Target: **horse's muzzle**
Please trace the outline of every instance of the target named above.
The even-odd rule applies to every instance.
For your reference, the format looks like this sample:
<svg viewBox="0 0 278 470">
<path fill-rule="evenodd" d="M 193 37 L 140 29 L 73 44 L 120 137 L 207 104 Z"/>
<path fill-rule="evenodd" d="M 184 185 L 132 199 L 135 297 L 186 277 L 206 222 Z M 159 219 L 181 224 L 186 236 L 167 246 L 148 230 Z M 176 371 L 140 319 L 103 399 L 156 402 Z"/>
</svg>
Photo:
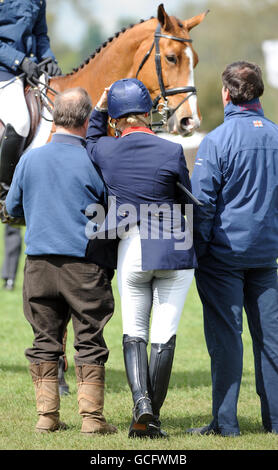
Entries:
<svg viewBox="0 0 278 470">
<path fill-rule="evenodd" d="M 175 114 L 173 114 L 168 120 L 167 122 L 168 132 L 172 134 L 177 134 L 183 136 L 183 137 L 188 136 L 194 133 L 196 129 L 200 128 L 200 122 L 201 121 L 193 119 L 190 115 L 190 117 L 183 117 L 179 120 Z"/>
</svg>

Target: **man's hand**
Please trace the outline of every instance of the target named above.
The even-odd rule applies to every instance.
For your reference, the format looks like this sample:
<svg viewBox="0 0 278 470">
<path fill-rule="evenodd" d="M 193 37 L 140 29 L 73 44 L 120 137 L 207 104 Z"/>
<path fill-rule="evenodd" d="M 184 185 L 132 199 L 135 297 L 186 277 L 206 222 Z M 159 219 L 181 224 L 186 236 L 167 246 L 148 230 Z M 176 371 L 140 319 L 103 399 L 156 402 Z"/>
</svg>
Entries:
<svg viewBox="0 0 278 470">
<path fill-rule="evenodd" d="M 1 200 L 0 201 L 0 219 L 3 224 L 8 224 L 14 226 L 24 226 L 25 224 L 25 219 L 20 217 L 13 217 L 8 214 L 6 207 L 5 201 Z"/>
<path fill-rule="evenodd" d="M 13 217 L 8 214 L 5 201 L 10 187 L 5 183 L 0 182 L 0 219 L 3 224 L 8 224 L 14 226 L 24 226 L 25 224 L 25 219 L 20 217 Z"/>
</svg>

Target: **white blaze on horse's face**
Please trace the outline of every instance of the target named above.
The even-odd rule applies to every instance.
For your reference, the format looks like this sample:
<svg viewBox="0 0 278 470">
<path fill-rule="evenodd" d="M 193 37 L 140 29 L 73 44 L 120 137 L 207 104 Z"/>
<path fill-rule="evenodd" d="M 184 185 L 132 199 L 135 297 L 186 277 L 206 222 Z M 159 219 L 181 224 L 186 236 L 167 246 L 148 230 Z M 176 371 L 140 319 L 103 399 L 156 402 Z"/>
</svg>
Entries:
<svg viewBox="0 0 278 470">
<path fill-rule="evenodd" d="M 191 117 L 188 118 L 188 124 L 187 128 L 189 132 L 190 133 L 194 131 L 196 129 L 200 127 L 200 121 L 198 113 L 197 100 L 197 96 L 196 94 L 192 94 L 189 98 L 188 100 L 191 111 Z M 190 48 L 189 46 L 185 48 L 185 54 L 188 58 L 189 60 L 189 76 L 187 85 L 190 86 L 195 86 L 194 81 L 194 62 L 193 53 L 191 47 Z"/>
<path fill-rule="evenodd" d="M 191 135 L 194 131 L 200 127 L 201 121 L 201 117 L 198 105 L 196 93 L 189 92 L 187 93 L 178 94 L 175 96 L 171 97 L 171 102 L 169 99 L 169 107 L 173 110 L 177 107 L 176 111 L 172 115 L 167 121 L 168 132 L 185 136 Z M 185 56 L 182 61 L 184 70 L 186 70 L 186 73 L 181 82 L 176 86 L 187 87 L 195 87 L 194 80 L 194 65 L 199 60 L 196 54 L 188 44 L 181 53 Z M 186 98 L 187 98 L 183 104 L 182 101 Z"/>
<path fill-rule="evenodd" d="M 184 98 L 189 97 L 173 114 L 168 121 L 168 132 L 185 136 L 192 134 L 195 130 L 199 128 L 201 123 L 201 118 L 198 106 L 197 97 L 197 93 L 190 93 L 177 95 L 172 99 L 172 106 L 173 110 Z M 197 59 L 194 55 L 192 48 L 188 45 L 183 49 L 185 50 L 181 53 L 185 55 L 183 64 L 186 68 L 186 76 L 182 82 L 182 86 L 195 87 L 194 80 L 194 63 Z"/>
</svg>

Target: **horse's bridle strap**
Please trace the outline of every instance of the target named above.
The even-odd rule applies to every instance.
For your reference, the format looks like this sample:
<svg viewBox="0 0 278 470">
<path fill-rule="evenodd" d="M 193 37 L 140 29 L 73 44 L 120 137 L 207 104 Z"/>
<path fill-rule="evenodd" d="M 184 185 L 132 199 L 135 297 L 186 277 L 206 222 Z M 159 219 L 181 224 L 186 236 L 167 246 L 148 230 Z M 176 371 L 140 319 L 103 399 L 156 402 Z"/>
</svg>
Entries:
<svg viewBox="0 0 278 470">
<path fill-rule="evenodd" d="M 196 94 L 196 88 L 192 86 L 188 86 L 186 87 L 179 87 L 167 90 L 165 90 L 166 96 L 169 96 L 182 93 L 189 93 L 176 107 L 175 109 L 171 111 L 171 115 L 175 113 L 180 106 L 186 101 L 194 94 Z M 156 107 L 158 103 L 162 96 L 160 93 L 153 101 L 153 106 Z"/>
<path fill-rule="evenodd" d="M 149 50 L 145 55 L 139 66 L 136 74 L 136 79 L 140 71 L 143 67 L 145 63 L 149 57 L 153 49 L 154 45 L 154 40 Z"/>
<path fill-rule="evenodd" d="M 166 38 L 181 42 L 188 42 L 192 43 L 192 39 L 181 38 L 179 37 L 168 35 L 163 34 L 158 32 L 155 32 L 155 37 L 164 38 Z M 159 26 L 159 31 L 160 29 L 160 24 Z"/>
<path fill-rule="evenodd" d="M 166 97 L 165 88 L 162 75 L 161 54 L 160 56 L 159 40 L 160 36 L 157 31 L 160 31 L 160 24 L 158 24 L 158 26 L 156 30 L 154 41 L 155 45 L 155 63 L 157 75 L 161 92 L 161 94 L 164 98 Z"/>
</svg>

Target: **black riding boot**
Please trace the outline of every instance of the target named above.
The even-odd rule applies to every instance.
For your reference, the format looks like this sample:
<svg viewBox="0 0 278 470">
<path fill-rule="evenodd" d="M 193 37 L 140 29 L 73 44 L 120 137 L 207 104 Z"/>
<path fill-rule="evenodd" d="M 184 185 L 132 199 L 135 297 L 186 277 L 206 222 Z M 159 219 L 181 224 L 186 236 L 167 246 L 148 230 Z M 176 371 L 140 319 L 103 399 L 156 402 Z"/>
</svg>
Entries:
<svg viewBox="0 0 278 470">
<path fill-rule="evenodd" d="M 6 126 L 1 142 L 0 149 L 0 182 L 10 186 L 15 168 L 21 156 L 23 151 L 26 138 L 18 134 L 14 129 L 12 125 L 8 123 Z"/>
<path fill-rule="evenodd" d="M 4 203 L 12 180 L 14 171 L 17 164 L 24 149 L 26 138 L 21 136 L 17 134 L 12 125 L 7 124 L 1 141 L 0 148 L 0 206 L 1 218 L 3 222 L 13 222 L 19 225 L 24 225 L 24 219 L 14 219 L 6 214 L 5 207 Z"/>
<path fill-rule="evenodd" d="M 148 368 L 147 345 L 143 339 L 138 337 L 131 337 L 127 335 L 123 335 L 123 347 L 125 367 L 128 381 L 132 394 L 134 404 L 132 428 L 134 423 L 141 425 L 145 425 L 153 419 L 153 415 L 151 401 L 149 397 L 148 388 L 149 381 L 148 374 Z M 138 426 L 138 429 L 143 428 L 145 426 Z"/>
<path fill-rule="evenodd" d="M 151 349 L 149 371 L 152 405 L 154 417 L 153 422 L 149 424 L 150 428 L 153 427 L 157 432 L 157 437 L 167 437 L 166 433 L 160 429 L 160 423 L 159 418 L 160 410 L 163 404 L 167 394 L 171 373 L 175 349 L 176 336 L 174 334 L 167 343 L 151 343 Z"/>
</svg>

